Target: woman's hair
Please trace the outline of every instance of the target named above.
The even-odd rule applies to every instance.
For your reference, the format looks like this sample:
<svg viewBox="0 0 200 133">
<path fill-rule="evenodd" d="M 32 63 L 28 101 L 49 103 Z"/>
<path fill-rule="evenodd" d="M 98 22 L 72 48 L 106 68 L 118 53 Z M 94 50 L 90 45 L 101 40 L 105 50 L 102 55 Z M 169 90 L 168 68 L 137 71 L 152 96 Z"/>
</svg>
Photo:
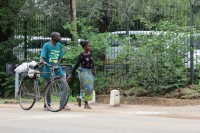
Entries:
<svg viewBox="0 0 200 133">
<path fill-rule="evenodd" d="M 81 41 L 80 43 L 83 48 L 89 44 L 89 41 Z"/>
</svg>

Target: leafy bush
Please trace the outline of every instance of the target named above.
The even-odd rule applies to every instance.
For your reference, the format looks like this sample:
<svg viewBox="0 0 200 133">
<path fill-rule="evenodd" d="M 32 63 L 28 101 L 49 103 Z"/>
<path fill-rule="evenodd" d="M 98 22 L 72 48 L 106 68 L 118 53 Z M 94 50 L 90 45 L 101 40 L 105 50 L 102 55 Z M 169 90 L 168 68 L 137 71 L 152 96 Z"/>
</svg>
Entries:
<svg viewBox="0 0 200 133">
<path fill-rule="evenodd" d="M 0 72 L 0 96 L 3 97 L 13 97 L 14 95 L 14 94 L 15 88 L 14 90 L 15 83 L 15 79 L 14 75 L 9 75 L 4 72 Z"/>
<path fill-rule="evenodd" d="M 14 46 L 15 46 L 16 43 L 17 45 L 18 40 L 8 40 L 10 41 L 2 42 L 0 44 L 0 54 L 1 52 L 0 57 L 0 96 L 3 97 L 7 97 L 14 96 L 14 84 L 15 82 L 14 75 L 8 75 L 6 72 L 5 74 L 6 68 L 6 63 L 16 64 L 18 63 L 17 58 L 13 55 L 13 51 L 12 51 Z"/>
<path fill-rule="evenodd" d="M 119 79 L 121 76 L 125 76 L 125 73 L 123 67 L 128 65 L 128 75 L 131 77 L 127 80 L 131 81 L 131 85 L 136 86 L 141 86 L 145 89 L 155 94 L 163 93 L 169 86 L 185 86 L 187 83 L 187 77 L 186 73 L 187 71 L 184 62 L 185 55 L 188 48 L 183 45 L 183 42 L 184 36 L 181 36 L 179 33 L 165 32 L 158 36 L 153 36 L 149 37 L 145 36 L 141 36 L 139 40 L 140 47 L 131 46 L 127 43 L 121 46 L 123 50 L 118 56 L 118 58 L 114 61 L 118 64 L 122 64 L 121 67 L 119 65 L 116 69 L 117 73 L 114 73 L 115 79 Z"/>
<path fill-rule="evenodd" d="M 8 63 L 14 63 L 12 64 L 18 63 L 17 59 L 13 54 L 13 48 L 16 44 L 18 41 L 19 40 L 8 40 L 10 41 L 1 42 L 0 45 L 0 54 L 1 52 L 0 57 L 0 71 L 5 71 L 5 64 Z"/>
<path fill-rule="evenodd" d="M 102 93 L 104 90 L 105 89 L 108 87 L 109 87 L 109 74 L 108 74 L 104 72 L 97 72 L 96 76 L 94 78 L 94 87 L 96 88 L 94 88 L 97 94 L 98 93 Z"/>
</svg>

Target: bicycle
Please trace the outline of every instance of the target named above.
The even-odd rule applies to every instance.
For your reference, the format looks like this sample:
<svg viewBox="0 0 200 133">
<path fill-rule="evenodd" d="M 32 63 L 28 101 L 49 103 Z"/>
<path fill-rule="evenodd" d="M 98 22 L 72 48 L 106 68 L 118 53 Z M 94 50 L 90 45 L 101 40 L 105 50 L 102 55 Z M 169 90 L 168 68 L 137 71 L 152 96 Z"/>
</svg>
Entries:
<svg viewBox="0 0 200 133">
<path fill-rule="evenodd" d="M 36 101 L 42 98 L 40 92 L 38 77 L 37 75 L 40 74 L 47 74 L 45 73 L 51 74 L 51 76 L 50 81 L 46 84 L 45 89 L 44 98 L 45 104 L 48 109 L 53 112 L 57 112 L 63 109 L 66 105 L 68 101 L 70 88 L 67 82 L 61 79 L 58 78 L 60 77 L 55 76 L 55 72 L 54 72 L 57 68 L 45 62 L 43 62 L 43 65 L 46 65 L 50 67 L 50 72 L 41 72 L 37 70 L 41 67 L 39 62 L 34 68 L 30 68 L 29 66 L 28 75 L 30 76 L 27 76 L 27 72 L 25 73 L 19 87 L 19 102 L 22 109 L 26 110 L 30 110 L 34 105 Z"/>
</svg>

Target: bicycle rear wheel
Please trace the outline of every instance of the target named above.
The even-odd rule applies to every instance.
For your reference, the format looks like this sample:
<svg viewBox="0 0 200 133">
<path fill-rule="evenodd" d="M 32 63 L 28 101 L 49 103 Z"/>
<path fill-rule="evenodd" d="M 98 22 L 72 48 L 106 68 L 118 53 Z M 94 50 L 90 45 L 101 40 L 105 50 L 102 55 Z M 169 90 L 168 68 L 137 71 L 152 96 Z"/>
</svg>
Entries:
<svg viewBox="0 0 200 133">
<path fill-rule="evenodd" d="M 47 84 L 45 94 L 45 102 L 46 106 L 49 110 L 53 112 L 57 112 L 63 109 L 66 105 L 68 101 L 69 95 L 69 90 L 70 90 L 69 86 L 67 82 L 63 80 L 58 78 L 59 79 L 55 79 L 52 83 L 51 81 Z"/>
<path fill-rule="evenodd" d="M 27 77 L 23 79 L 20 85 L 19 90 L 19 102 L 22 109 L 27 110 L 31 109 L 35 103 L 36 100 L 34 86 L 34 80 L 30 78 L 27 78 Z"/>
</svg>

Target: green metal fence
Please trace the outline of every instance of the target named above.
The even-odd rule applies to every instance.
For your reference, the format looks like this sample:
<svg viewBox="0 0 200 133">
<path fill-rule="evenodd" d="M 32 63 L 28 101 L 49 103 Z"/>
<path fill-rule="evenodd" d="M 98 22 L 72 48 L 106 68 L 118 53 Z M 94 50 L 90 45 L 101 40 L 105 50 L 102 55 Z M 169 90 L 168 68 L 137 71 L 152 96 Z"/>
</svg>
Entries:
<svg viewBox="0 0 200 133">
<path fill-rule="evenodd" d="M 71 41 L 70 34 L 63 28 L 64 22 L 55 19 L 51 17 L 35 17 L 28 20 L 19 18 L 19 20 L 16 24 L 15 34 L 14 38 L 19 40 L 18 45 L 17 43 L 13 50 L 13 53 L 17 58 L 20 62 L 35 60 L 39 60 L 39 57 L 41 49 L 44 43 L 49 41 L 51 40 L 50 36 L 51 32 L 55 31 L 60 32 L 62 39 L 62 43 L 65 45 Z"/>
<path fill-rule="evenodd" d="M 173 5 L 166 2 L 163 9 L 155 6 L 162 3 L 156 0 L 144 2 L 139 8 L 144 12 L 140 14 L 132 13 L 140 9 L 131 5 L 126 5 L 126 15 L 124 18 L 124 27 L 117 27 L 115 32 L 111 33 L 119 36 L 118 42 L 114 41 L 112 42 L 111 47 L 108 48 L 105 69 L 106 67 L 106 72 L 110 73 L 109 83 L 114 87 L 125 86 L 135 86 L 137 85 L 146 87 L 159 88 L 170 86 L 183 86 L 187 84 L 197 84 L 199 81 L 200 43 L 199 19 L 198 13 L 199 5 L 198 1 L 193 2 L 191 1 L 174 1 Z"/>
<path fill-rule="evenodd" d="M 199 10 L 198 1 L 194 3 L 188 0 L 171 0 L 162 2 L 157 0 L 144 0 L 140 1 L 140 7 L 135 6 L 135 0 L 130 6 L 126 0 L 125 6 L 125 16 L 112 17 L 111 25 L 107 26 L 107 31 L 111 33 L 113 37 L 109 40 L 110 46 L 105 50 L 106 58 L 104 65 L 104 71 L 107 75 L 108 86 L 117 87 L 143 86 L 146 87 L 163 87 L 189 84 L 198 83 L 199 77 L 200 38 L 199 29 L 200 27 L 198 11 Z M 50 40 L 49 36 L 52 31 L 58 31 L 65 39 L 67 44 L 69 42 L 70 34 L 63 28 L 64 22 L 58 20 L 55 22 L 53 18 L 39 17 L 28 20 L 20 19 L 16 24 L 16 30 L 15 32 L 16 38 L 21 39 L 21 43 L 15 45 L 15 54 L 20 61 L 38 60 L 40 51 L 42 46 L 45 42 Z"/>
</svg>

